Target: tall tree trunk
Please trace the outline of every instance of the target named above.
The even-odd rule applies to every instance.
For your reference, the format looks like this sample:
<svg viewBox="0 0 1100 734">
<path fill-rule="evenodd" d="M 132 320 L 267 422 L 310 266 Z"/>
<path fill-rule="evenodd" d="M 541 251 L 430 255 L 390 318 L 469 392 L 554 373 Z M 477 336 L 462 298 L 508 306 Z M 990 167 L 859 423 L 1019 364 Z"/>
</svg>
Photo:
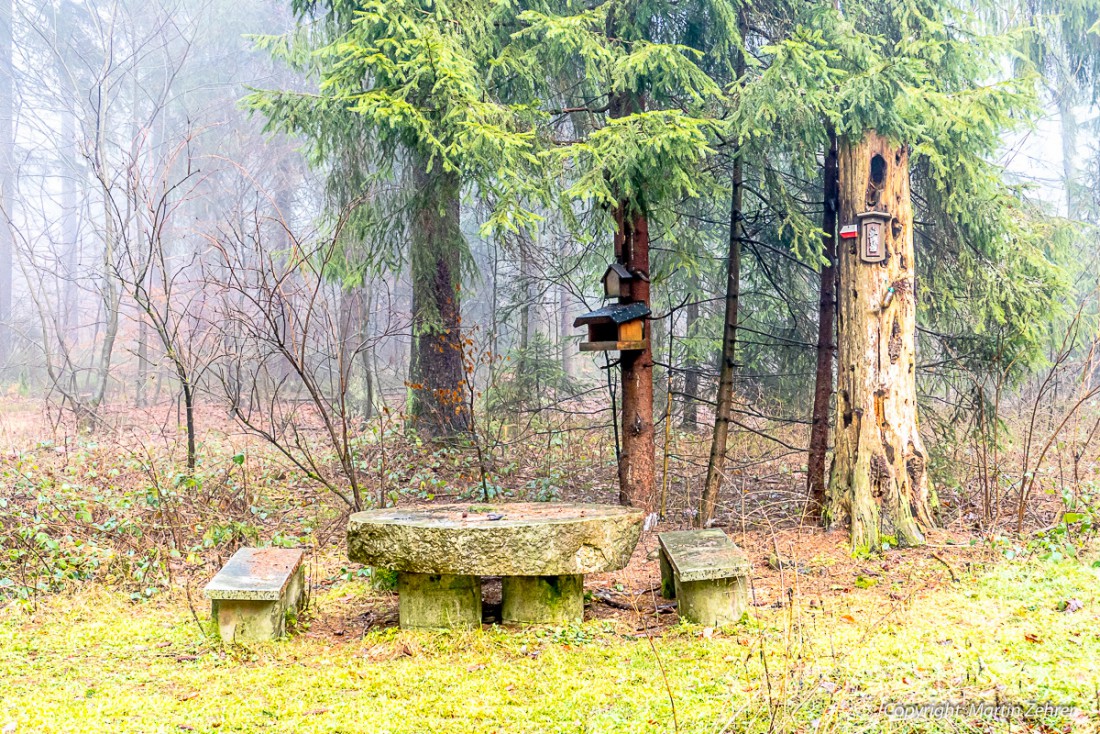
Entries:
<svg viewBox="0 0 1100 734">
<path fill-rule="evenodd" d="M 364 283 L 358 290 L 359 316 L 357 330 L 360 348 L 358 355 L 358 360 L 363 383 L 363 399 L 361 404 L 360 415 L 364 420 L 369 419 L 373 416 L 374 404 L 374 385 L 370 354 L 372 347 L 367 346 L 371 343 L 370 327 L 370 320 L 373 302 L 372 293 L 368 284 Z"/>
<path fill-rule="evenodd" d="M 819 299 L 817 357 L 811 431 L 809 447 L 807 485 L 810 502 L 818 513 L 824 507 L 826 487 L 825 473 L 829 426 L 829 411 L 833 388 L 833 371 L 835 352 L 836 270 L 836 232 L 839 183 L 837 173 L 837 141 L 835 132 L 830 125 L 828 131 L 829 148 L 824 159 L 823 176 L 822 254 L 825 260 L 821 267 Z"/>
<path fill-rule="evenodd" d="M 643 327 L 644 349 L 620 351 L 621 406 L 620 417 L 621 421 L 619 463 L 620 503 L 653 512 L 657 510 L 655 443 L 653 416 L 653 358 L 651 324 L 647 321 Z M 649 221 L 642 201 L 632 207 L 624 199 L 612 212 L 615 224 L 614 249 L 616 260 L 635 275 L 630 298 L 619 300 L 624 303 L 637 302 L 650 303 Z M 617 119 L 645 111 L 645 101 L 639 94 L 621 93 L 612 97 L 609 115 Z M 609 14 L 608 27 L 613 27 L 613 19 Z"/>
<path fill-rule="evenodd" d="M 727 440 L 733 400 L 733 379 L 735 368 L 735 351 L 738 320 L 740 289 L 740 265 L 743 234 L 743 171 L 740 150 L 736 150 L 734 159 L 731 186 L 731 198 L 724 325 L 716 411 L 706 479 L 695 520 L 698 527 L 705 527 L 714 518 L 717 506 L 719 490 L 723 477 L 727 452 Z"/>
<path fill-rule="evenodd" d="M 76 179 L 78 171 L 74 163 L 76 159 L 76 117 L 67 109 L 60 110 L 63 158 L 60 166 L 61 180 L 61 241 L 62 252 L 60 257 L 62 285 L 60 322 L 65 333 L 60 339 L 71 339 L 71 330 L 76 326 L 79 294 L 77 286 L 77 272 L 80 262 L 79 249 L 80 245 L 79 238 L 78 206 Z"/>
<path fill-rule="evenodd" d="M 0 368 L 6 368 L 11 358 L 12 344 L 12 333 L 13 237 L 11 219 L 14 203 L 15 171 L 14 110 L 13 21 L 11 0 L 0 0 Z"/>
<path fill-rule="evenodd" d="M 362 380 L 363 398 L 354 402 L 354 410 L 361 419 L 370 419 L 373 410 L 372 379 L 369 362 L 369 354 L 366 345 L 369 339 L 369 292 L 366 284 L 340 289 L 340 320 L 339 329 L 340 353 L 339 380 L 346 397 L 350 404 L 357 370 Z"/>
<path fill-rule="evenodd" d="M 683 428 L 690 430 L 696 429 L 698 422 L 698 407 L 699 375 L 700 365 L 691 344 L 699 317 L 700 313 L 698 297 L 693 288 L 690 299 L 685 308 L 685 342 L 687 349 L 687 355 L 684 372 L 684 389 L 682 423 Z M 697 283 L 697 278 L 692 281 Z"/>
<path fill-rule="evenodd" d="M 517 368 L 518 374 L 526 377 L 528 373 L 529 356 L 528 351 L 531 345 L 532 321 L 532 299 L 531 263 L 530 250 L 532 244 L 524 233 L 520 233 L 518 244 L 519 246 L 520 264 L 518 278 L 519 291 L 517 295 L 520 300 L 519 309 L 519 344 L 520 356 Z"/>
<path fill-rule="evenodd" d="M 572 356 L 573 346 L 568 334 L 572 328 L 571 307 L 571 296 L 567 287 L 563 284 L 558 287 L 559 295 L 560 336 L 561 350 L 561 368 L 564 377 L 567 381 L 573 379 L 573 361 Z"/>
<path fill-rule="evenodd" d="M 114 346 L 118 331 L 121 288 L 117 280 L 115 259 L 119 233 L 116 218 L 116 209 L 112 193 L 112 182 L 108 173 L 107 132 L 109 119 L 106 107 L 110 98 L 109 78 L 105 75 L 94 90 L 95 120 L 94 148 L 92 152 L 94 171 L 100 191 L 103 220 L 103 237 L 104 241 L 101 268 L 101 296 L 104 320 L 104 331 L 95 372 L 95 381 L 92 387 L 93 392 L 88 405 L 88 410 L 95 411 L 103 402 L 107 392 Z M 109 69 L 112 60 L 109 54 L 104 60 L 102 68 Z"/>
<path fill-rule="evenodd" d="M 146 404 L 148 379 L 148 351 L 149 331 L 145 313 L 140 308 L 137 313 L 138 323 L 137 356 L 137 370 L 135 390 L 135 403 L 137 407 L 142 407 Z M 131 90 L 131 163 L 137 176 L 142 172 L 141 158 L 143 151 L 142 138 L 142 125 L 140 116 L 141 104 L 141 92 L 140 77 L 136 68 L 133 72 Z M 147 247 L 143 225 L 141 192 L 138 178 L 130 181 L 131 208 L 129 225 L 131 229 L 129 240 L 144 257 Z M 131 42 L 137 47 L 136 29 L 132 29 Z M 144 283 L 139 286 L 145 288 Z"/>
<path fill-rule="evenodd" d="M 1063 184 L 1065 191 L 1067 211 L 1067 216 L 1071 219 L 1077 219 L 1080 215 L 1078 203 L 1077 178 L 1077 122 L 1074 106 L 1076 86 L 1071 79 L 1064 90 L 1058 95 L 1058 105 L 1062 143 Z"/>
<path fill-rule="evenodd" d="M 653 511 L 656 507 L 655 479 L 656 475 L 653 412 L 653 359 L 651 325 L 647 322 L 644 327 L 645 349 L 620 352 L 620 359 L 622 400 L 621 417 L 621 448 L 619 465 L 620 503 Z M 634 281 L 631 302 L 649 303 L 649 243 L 648 218 L 644 212 L 628 213 L 624 203 L 615 212 L 617 227 L 615 238 L 617 254 L 624 265 L 638 277 Z"/>
<path fill-rule="evenodd" d="M 907 146 L 895 146 L 872 130 L 859 142 L 842 141 L 839 147 L 840 224 L 858 224 L 857 215 L 869 211 L 885 211 L 890 219 L 879 228 L 886 259 L 878 263 L 865 262 L 860 256 L 860 242 L 869 226 L 861 223 L 860 238 L 846 240 L 839 253 L 839 301 L 837 412 L 833 469 L 828 491 L 825 518 L 830 527 L 848 523 L 854 552 L 880 549 L 885 541 L 892 545 L 916 545 L 924 542 L 924 532 L 933 525 L 934 495 L 927 472 L 927 453 L 918 429 L 915 378 L 915 325 L 916 303 L 913 232 Z"/>
<path fill-rule="evenodd" d="M 417 199 L 411 225 L 411 246 L 412 316 L 413 342 L 410 363 L 409 415 L 414 425 L 429 436 L 446 437 L 466 431 L 470 420 L 463 387 L 465 363 L 461 338 L 460 275 L 462 240 L 460 225 L 460 182 L 456 174 L 440 171 L 438 161 L 434 170 L 428 172 L 429 160 L 414 155 L 411 162 L 413 184 Z"/>
</svg>

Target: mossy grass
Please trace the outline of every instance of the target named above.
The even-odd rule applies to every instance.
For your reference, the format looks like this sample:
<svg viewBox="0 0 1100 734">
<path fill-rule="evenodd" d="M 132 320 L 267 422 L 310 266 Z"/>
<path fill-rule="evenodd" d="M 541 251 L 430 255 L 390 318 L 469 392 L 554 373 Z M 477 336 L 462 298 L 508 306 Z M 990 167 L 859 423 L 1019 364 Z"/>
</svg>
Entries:
<svg viewBox="0 0 1100 734">
<path fill-rule="evenodd" d="M 98 588 L 42 600 L 35 612 L 13 605 L 0 612 L 0 728 L 14 722 L 17 732 L 275 731 L 280 732 L 559 732 L 672 732 L 671 691 L 681 732 L 768 731 L 984 732 L 993 730 L 989 721 L 967 718 L 902 721 L 881 712 L 883 702 L 1038 701 L 1077 706 L 1078 712 L 1041 721 L 1056 731 L 1085 731 L 1097 726 L 1096 686 L 1100 680 L 1100 571 L 1079 563 L 1015 562 L 1001 564 L 977 579 L 955 583 L 915 578 L 897 601 L 874 589 L 831 598 L 823 607 L 795 597 L 793 607 L 753 610 L 748 621 L 719 631 L 678 624 L 649 640 L 632 620 L 595 620 L 577 626 L 428 632 L 381 628 L 332 639 L 312 631 L 277 643 L 224 647 L 202 635 L 182 598 L 167 597 L 139 603 Z M 370 594 L 368 583 L 343 583 L 315 598 L 317 619 L 337 613 L 349 593 Z M 1057 611 L 1068 598 L 1082 602 L 1077 612 Z M 654 658 L 659 654 L 668 684 Z"/>
</svg>

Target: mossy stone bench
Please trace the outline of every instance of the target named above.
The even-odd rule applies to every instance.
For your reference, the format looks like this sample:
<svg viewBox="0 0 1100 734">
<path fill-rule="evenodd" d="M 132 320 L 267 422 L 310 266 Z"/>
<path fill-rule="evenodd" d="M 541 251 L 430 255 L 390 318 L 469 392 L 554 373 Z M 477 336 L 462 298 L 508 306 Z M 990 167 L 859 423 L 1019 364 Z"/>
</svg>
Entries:
<svg viewBox="0 0 1100 734">
<path fill-rule="evenodd" d="M 672 531 L 659 534 L 662 597 L 677 599 L 680 617 L 688 621 L 709 626 L 722 626 L 737 622 L 748 607 L 747 577 L 750 571 L 750 564 L 740 549 L 719 528 L 706 530 Z"/>
<path fill-rule="evenodd" d="M 226 642 L 251 642 L 281 638 L 285 633 L 285 624 L 288 614 L 297 613 L 304 586 L 303 550 L 294 549 L 265 548 L 240 548 L 204 589 L 204 596 L 211 600 L 213 617 L 217 624 L 221 638 Z"/>
<path fill-rule="evenodd" d="M 437 506 L 420 509 L 387 509 L 353 513 L 348 524 L 348 557 L 352 561 L 397 572 L 400 626 L 406 628 L 479 627 L 482 619 L 481 576 L 502 577 L 502 618 L 504 622 L 566 624 L 583 620 L 583 574 L 618 570 L 627 564 L 640 536 L 644 515 L 640 510 L 608 505 L 557 503 L 505 503 Z"/>
</svg>

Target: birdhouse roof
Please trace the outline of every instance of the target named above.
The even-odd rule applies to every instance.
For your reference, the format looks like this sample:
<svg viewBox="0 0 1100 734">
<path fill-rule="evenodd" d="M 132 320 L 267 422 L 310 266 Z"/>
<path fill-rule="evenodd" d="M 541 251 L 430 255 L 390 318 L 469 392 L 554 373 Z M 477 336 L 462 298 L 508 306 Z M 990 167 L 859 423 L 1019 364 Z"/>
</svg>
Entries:
<svg viewBox="0 0 1100 734">
<path fill-rule="evenodd" d="M 633 303 L 631 304 L 613 304 L 578 317 L 574 323 L 574 327 L 589 324 L 600 324 L 613 323 L 617 325 L 645 317 L 651 313 L 649 307 L 643 303 Z"/>
<path fill-rule="evenodd" d="M 856 214 L 857 219 L 862 221 L 862 220 L 867 218 L 874 219 L 888 219 L 892 218 L 891 214 L 887 211 L 875 210 L 870 210 Z"/>
<path fill-rule="evenodd" d="M 633 280 L 636 276 L 621 263 L 616 262 L 609 265 L 601 278 L 601 281 L 605 281 L 611 272 L 615 272 L 618 277 L 622 280 Z"/>
</svg>

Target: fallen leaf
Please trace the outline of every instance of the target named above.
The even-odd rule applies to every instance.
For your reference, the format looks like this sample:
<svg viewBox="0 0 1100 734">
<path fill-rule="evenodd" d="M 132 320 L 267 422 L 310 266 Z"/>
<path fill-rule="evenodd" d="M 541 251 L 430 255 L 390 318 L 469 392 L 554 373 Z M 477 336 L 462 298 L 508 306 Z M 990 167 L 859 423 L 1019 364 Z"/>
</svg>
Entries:
<svg viewBox="0 0 1100 734">
<path fill-rule="evenodd" d="M 184 694 L 177 699 L 182 702 L 196 698 L 200 694 L 197 692 L 190 692 L 192 693 Z"/>
<path fill-rule="evenodd" d="M 1081 610 L 1084 605 L 1079 599 L 1073 598 L 1059 603 L 1058 610 L 1065 613 L 1072 613 Z"/>
<path fill-rule="evenodd" d="M 1034 643 L 1039 644 L 1043 641 L 1040 637 L 1034 634 L 1029 633 L 1025 635 L 1025 640 Z"/>
<path fill-rule="evenodd" d="M 856 622 L 855 618 L 849 614 L 843 614 L 838 617 L 842 620 L 854 623 Z"/>
<path fill-rule="evenodd" d="M 467 672 L 472 672 L 483 669 L 487 666 L 484 664 L 472 664 L 467 667 Z"/>
<path fill-rule="evenodd" d="M 714 628 L 710 627 L 705 627 L 702 631 L 702 637 L 708 639 L 713 638 Z"/>
<path fill-rule="evenodd" d="M 332 710 L 329 708 L 319 708 L 304 712 L 304 716 L 321 715 Z"/>
</svg>

